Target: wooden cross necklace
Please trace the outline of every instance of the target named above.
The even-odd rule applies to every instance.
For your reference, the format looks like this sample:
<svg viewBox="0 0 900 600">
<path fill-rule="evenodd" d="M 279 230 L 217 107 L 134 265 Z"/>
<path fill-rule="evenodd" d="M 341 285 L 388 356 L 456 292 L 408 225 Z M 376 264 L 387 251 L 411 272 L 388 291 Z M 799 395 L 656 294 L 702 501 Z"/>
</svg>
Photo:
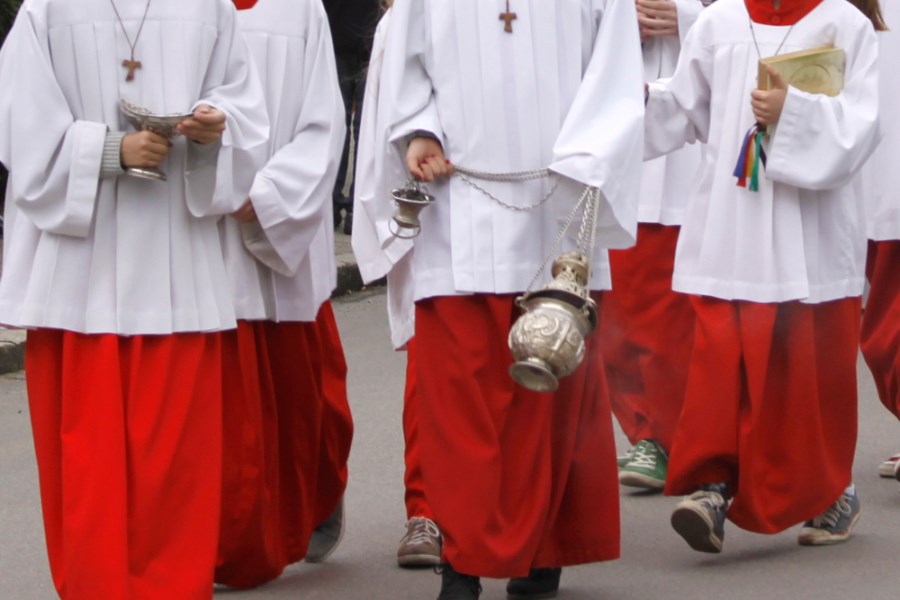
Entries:
<svg viewBox="0 0 900 600">
<path fill-rule="evenodd" d="M 508 33 L 513 33 L 512 21 L 517 19 L 517 14 L 510 11 L 510 7 L 509 0 L 506 0 L 506 11 L 500 14 L 499 19 L 506 22 L 505 23 L 504 31 Z"/>
<path fill-rule="evenodd" d="M 121 62 L 122 66 L 128 70 L 125 80 L 131 82 L 134 78 L 136 69 L 142 68 L 142 62 L 135 60 L 135 50 L 144 26 L 150 6 L 151 0 L 147 0 L 145 10 L 139 28 L 135 37 L 134 42 L 132 42 L 121 17 L 114 0 L 110 0 L 119 24 L 121 27 L 127 42 L 131 50 L 130 59 L 126 59 Z"/>
</svg>

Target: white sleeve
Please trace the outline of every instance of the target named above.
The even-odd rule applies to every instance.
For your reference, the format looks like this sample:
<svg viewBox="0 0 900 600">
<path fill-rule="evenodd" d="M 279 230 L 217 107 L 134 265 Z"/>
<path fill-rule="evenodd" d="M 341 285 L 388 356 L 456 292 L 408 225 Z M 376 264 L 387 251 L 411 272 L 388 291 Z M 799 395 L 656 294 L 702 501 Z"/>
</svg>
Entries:
<svg viewBox="0 0 900 600">
<path fill-rule="evenodd" d="M 710 124 L 710 106 L 711 92 L 709 75 L 712 59 L 708 47 L 703 43 L 698 27 L 693 27 L 686 37 L 675 72 L 671 78 L 660 80 L 649 84 L 649 93 L 646 107 L 644 147 L 644 159 L 651 159 L 667 154 L 696 141 L 707 142 Z"/>
<path fill-rule="evenodd" d="M 107 129 L 106 124 L 75 119 L 55 76 L 49 49 L 47 28 L 42 15 L 27 5 L 21 11 L 0 53 L 0 109 L 0 160 L 10 171 L 9 196 L 36 227 L 46 232 L 85 238 L 89 233 L 95 209 Z"/>
<path fill-rule="evenodd" d="M 643 123 L 643 63 L 634 0 L 607 0 L 595 2 L 595 14 L 599 24 L 590 61 L 582 79 L 581 85 L 554 146 L 551 170 L 579 182 L 599 189 L 606 203 L 601 209 L 598 244 L 602 247 L 624 247 L 634 244 L 642 165 Z"/>
<path fill-rule="evenodd" d="M 218 35 L 198 100 L 193 108 L 203 104 L 213 106 L 226 114 L 226 127 L 216 153 L 198 144 L 189 143 L 185 177 L 187 206 L 195 217 L 228 214 L 238 209 L 245 201 L 257 169 L 266 155 L 269 126 L 264 95 L 252 57 L 239 29 L 233 4 L 228 1 L 221 13 Z"/>
<path fill-rule="evenodd" d="M 292 101 L 303 103 L 291 142 L 279 149 L 256 175 L 249 196 L 265 236 L 255 242 L 248 242 L 252 238 L 244 236 L 248 250 L 269 267 L 289 276 L 295 273 L 308 251 L 330 207 L 331 197 L 345 136 L 344 107 L 338 82 L 332 41 L 324 10 L 315 3 L 316 14 L 307 36 L 304 67 L 303 96 Z"/>
<path fill-rule="evenodd" d="M 844 90 L 835 97 L 806 93 L 790 86 L 779 121 L 776 125 L 769 141 L 766 177 L 771 180 L 807 189 L 830 189 L 846 185 L 860 169 L 880 141 L 879 112 L 878 42 L 870 23 L 866 20 L 865 25 L 850 43 L 839 45 L 845 49 L 847 60 Z"/>
</svg>

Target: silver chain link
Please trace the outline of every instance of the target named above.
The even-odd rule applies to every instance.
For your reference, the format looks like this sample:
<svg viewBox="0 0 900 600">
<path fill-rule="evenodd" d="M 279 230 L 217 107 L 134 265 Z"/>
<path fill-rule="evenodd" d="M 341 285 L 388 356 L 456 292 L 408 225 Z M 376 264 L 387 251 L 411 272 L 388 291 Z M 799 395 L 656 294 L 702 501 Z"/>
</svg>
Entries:
<svg viewBox="0 0 900 600">
<path fill-rule="evenodd" d="M 584 218 L 579 235 L 578 245 L 580 250 L 581 244 L 581 238 L 587 227 L 585 223 L 589 221 L 596 223 L 594 219 L 589 218 L 588 212 L 592 204 L 599 202 L 599 189 L 586 186 L 580 198 L 567 217 L 558 235 L 546 254 L 542 263 L 535 275 L 525 290 L 526 294 L 531 292 L 550 262 L 556 255 L 558 249 L 579 212 L 582 207 L 586 204 Z M 593 246 L 590 252 L 590 254 L 585 254 L 592 264 L 593 255 Z M 594 242 L 592 233 L 591 245 L 592 247 Z M 596 216 L 596 210 L 592 213 Z M 597 227 L 593 227 L 594 233 Z"/>
<path fill-rule="evenodd" d="M 559 185 L 559 176 L 545 168 L 526 171 L 503 173 L 492 173 L 480 171 L 459 166 L 454 166 L 454 173 L 465 183 L 504 208 L 515 211 L 529 211 L 539 207 L 548 201 L 555 193 Z M 514 183 L 538 180 L 551 177 L 553 181 L 549 192 L 536 202 L 528 205 L 516 205 L 503 201 L 473 181 L 475 179 L 484 181 Z"/>
</svg>

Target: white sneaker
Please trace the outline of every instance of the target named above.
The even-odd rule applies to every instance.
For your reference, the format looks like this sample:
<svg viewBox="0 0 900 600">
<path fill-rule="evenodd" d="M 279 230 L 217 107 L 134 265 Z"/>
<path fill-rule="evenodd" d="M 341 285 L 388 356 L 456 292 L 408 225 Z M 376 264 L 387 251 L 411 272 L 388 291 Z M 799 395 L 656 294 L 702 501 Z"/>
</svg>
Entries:
<svg viewBox="0 0 900 600">
<path fill-rule="evenodd" d="M 412 517 L 406 524 L 407 532 L 401 540 L 397 553 L 398 566 L 405 567 L 435 566 L 441 564 L 442 536 L 439 528 L 432 520 L 424 517 Z"/>
<path fill-rule="evenodd" d="M 895 478 L 895 468 L 898 463 L 900 463 L 900 452 L 892 456 L 880 464 L 878 468 L 878 473 L 881 478 Z"/>
</svg>

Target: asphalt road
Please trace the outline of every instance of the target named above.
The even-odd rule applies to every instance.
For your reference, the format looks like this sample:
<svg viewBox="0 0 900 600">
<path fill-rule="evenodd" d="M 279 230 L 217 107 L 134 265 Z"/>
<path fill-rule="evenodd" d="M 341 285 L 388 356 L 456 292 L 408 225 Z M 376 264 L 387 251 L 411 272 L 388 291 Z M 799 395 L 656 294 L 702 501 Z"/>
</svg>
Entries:
<svg viewBox="0 0 900 600">
<path fill-rule="evenodd" d="M 864 512 L 851 542 L 830 548 L 802 548 L 796 545 L 796 529 L 774 536 L 759 536 L 728 527 L 722 556 L 694 554 L 670 528 L 667 519 L 676 499 L 622 493 L 622 560 L 564 570 L 562 600 L 741 600 L 745 599 L 836 600 L 884 600 L 900 598 L 900 483 L 877 478 L 877 463 L 900 448 L 900 425 L 878 403 L 870 376 L 860 360 L 860 437 L 858 446 L 856 480 Z M 405 356 L 390 350 L 383 295 L 378 292 L 355 294 L 335 304 L 350 366 L 350 390 L 356 425 L 350 482 L 346 498 L 348 514 L 347 533 L 340 548 L 325 564 L 291 566 L 280 580 L 250 592 L 217 591 L 216 600 L 282 599 L 375 600 L 433 600 L 437 596 L 439 577 L 430 571 L 404 571 L 395 566 L 396 545 L 404 531 L 402 439 L 400 423 Z M 23 374 L 0 377 L 0 600 L 49 600 L 55 597 L 46 563 Z M 502 581 L 485 581 L 484 600 L 505 598 Z"/>
</svg>

